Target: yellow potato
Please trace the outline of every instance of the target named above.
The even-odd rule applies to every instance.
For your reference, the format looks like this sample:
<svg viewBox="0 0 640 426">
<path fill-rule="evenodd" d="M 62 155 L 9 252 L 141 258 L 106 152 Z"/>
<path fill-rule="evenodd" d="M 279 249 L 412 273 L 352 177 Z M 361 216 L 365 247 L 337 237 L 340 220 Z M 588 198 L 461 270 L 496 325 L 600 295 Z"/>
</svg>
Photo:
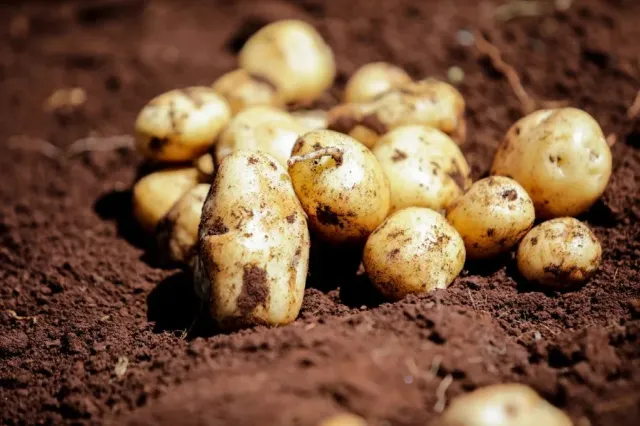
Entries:
<svg viewBox="0 0 640 426">
<path fill-rule="evenodd" d="M 215 142 L 218 135 L 230 118 L 230 109 L 226 101 L 211 88 L 207 87 L 190 87 L 185 89 L 172 90 L 153 99 L 142 109 L 135 123 L 136 144 L 139 151 L 148 159 L 166 162 L 181 162 L 193 160 L 206 152 Z"/>
<path fill-rule="evenodd" d="M 303 126 L 288 113 L 271 107 L 261 106 L 247 108 L 233 118 L 220 137 L 215 147 L 215 156 L 218 163 L 225 157 L 233 152 L 240 150 L 257 150 L 268 153 L 277 159 L 282 165 L 286 166 L 293 147 L 299 135 L 306 133 L 307 129 Z"/>
<path fill-rule="evenodd" d="M 475 182 L 467 192 L 452 203 L 447 210 L 446 219 L 457 229 L 464 241 L 468 258 L 474 259 L 491 257 L 509 250 L 516 245 L 533 226 L 535 219 L 535 211 L 533 203 L 525 190 L 515 180 L 504 177 L 494 176 Z"/>
<path fill-rule="evenodd" d="M 283 20 L 269 24 L 250 37 L 239 53 L 239 66 L 255 76 L 259 76 L 269 81 L 277 88 L 278 92 L 285 102 L 302 102 L 314 100 L 330 87 L 336 74 L 336 67 L 332 51 L 315 28 L 305 22 L 296 20 Z"/>
<path fill-rule="evenodd" d="M 214 175 L 215 171 L 215 166 L 213 157 L 211 153 L 206 153 L 195 160 L 193 164 L 196 169 L 197 169 L 201 176 L 201 180 L 205 182 L 211 181 Z"/>
<path fill-rule="evenodd" d="M 419 125 L 399 127 L 384 135 L 374 147 L 372 151 L 380 163 L 390 181 L 391 193 L 391 212 L 408 207 L 426 207 L 436 210 L 444 209 L 471 185 L 470 170 L 461 151 L 452 139 L 439 130 Z"/>
<path fill-rule="evenodd" d="M 323 239 L 331 243 L 361 243 L 387 216 L 390 205 L 389 183 L 380 165 L 373 154 L 364 146 L 348 136 L 328 130 L 316 130 L 308 133 L 300 137 L 294 146 L 289 163 L 289 172 L 297 195 L 308 217 L 311 229 Z"/>
<path fill-rule="evenodd" d="M 260 324 L 279 325 L 290 323 L 297 317 L 301 306 L 308 269 L 310 239 L 305 215 L 296 197 L 288 174 L 275 158 L 259 151 L 237 151 L 226 157 L 219 168 L 204 206 L 199 234 L 199 254 L 194 262 L 196 289 L 208 306 L 213 318 L 224 328 L 237 328 Z"/>
<path fill-rule="evenodd" d="M 348 413 L 342 413 L 330 417 L 320 422 L 317 426 L 367 426 L 367 422 L 362 418 L 354 414 Z"/>
<path fill-rule="evenodd" d="M 349 103 L 359 103 L 372 101 L 381 94 L 391 89 L 412 81 L 411 77 L 401 68 L 392 64 L 385 62 L 373 62 L 365 65 L 359 68 L 351 77 L 346 84 L 344 102 Z"/>
<path fill-rule="evenodd" d="M 572 423 L 568 416 L 542 398 L 530 387 L 520 384 L 500 384 L 485 387 L 455 398 L 440 418 L 435 421 L 431 426 L 571 426 Z"/>
<path fill-rule="evenodd" d="M 219 94 L 226 99 L 234 115 L 249 107 L 262 105 L 280 108 L 285 105 L 277 92 L 277 88 L 269 81 L 259 76 L 254 76 L 242 69 L 237 69 L 221 76 L 213 85 L 214 90 Z"/>
<path fill-rule="evenodd" d="M 443 289 L 449 286 L 462 270 L 465 260 L 465 247 L 462 239 L 456 230 L 439 213 L 427 208 L 412 207 L 392 213 L 370 236 L 365 246 L 363 261 L 364 269 L 371 280 L 381 293 L 391 299 L 400 299 L 411 293 L 424 293 L 437 289 Z"/>
<path fill-rule="evenodd" d="M 517 263 L 520 273 L 528 280 L 542 285 L 560 289 L 566 289 L 586 281 L 595 273 L 601 262 L 602 248 L 597 238 L 587 226 L 574 218 L 564 217 L 546 221 L 529 231 L 519 245 L 517 253 Z"/>
<path fill-rule="evenodd" d="M 611 153 L 601 129 L 597 122 L 586 112 L 573 108 L 558 109 L 537 111 L 521 119 L 512 126 L 499 147 L 494 160 L 491 174 L 511 177 L 520 183 L 527 191 L 533 200 L 538 217 L 545 218 L 579 215 L 589 209 L 603 193 L 611 174 L 612 160 Z"/>
<path fill-rule="evenodd" d="M 313 130 L 326 129 L 327 125 L 327 111 L 321 110 L 299 110 L 291 113 L 292 116 L 301 124 L 310 131 Z"/>
</svg>

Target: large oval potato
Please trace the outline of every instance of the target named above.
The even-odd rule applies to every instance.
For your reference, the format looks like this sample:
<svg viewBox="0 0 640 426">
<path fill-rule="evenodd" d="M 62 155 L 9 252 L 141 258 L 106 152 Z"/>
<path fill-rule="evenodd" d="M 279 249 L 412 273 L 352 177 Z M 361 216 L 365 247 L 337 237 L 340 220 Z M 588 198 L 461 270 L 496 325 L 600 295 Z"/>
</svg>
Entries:
<svg viewBox="0 0 640 426">
<path fill-rule="evenodd" d="M 361 243 L 387 216 L 390 205 L 389 183 L 378 161 L 369 149 L 349 136 L 328 130 L 318 130 L 307 133 L 299 138 L 294 147 L 289 163 L 289 172 L 297 195 L 308 217 L 311 229 L 326 241 L 333 243 Z"/>
<path fill-rule="evenodd" d="M 396 300 L 413 293 L 424 293 L 437 289 L 443 289 L 449 286 L 462 270 L 465 260 L 465 249 L 463 240 L 455 229 L 439 213 L 427 208 L 412 207 L 392 213 L 370 236 L 365 246 L 363 261 L 364 269 L 373 283 L 386 297 Z"/>
<path fill-rule="evenodd" d="M 284 103 L 277 92 L 277 88 L 267 80 L 249 74 L 246 70 L 240 69 L 229 72 L 221 76 L 212 86 L 214 90 L 226 99 L 234 115 L 249 107 L 256 106 L 272 106 L 278 108 L 284 107 Z"/>
<path fill-rule="evenodd" d="M 372 150 L 389 179 L 391 190 L 391 212 L 408 207 L 426 207 L 436 210 L 444 209 L 471 185 L 470 169 L 459 147 L 444 133 L 436 129 L 418 125 L 398 127 L 382 137 Z"/>
<path fill-rule="evenodd" d="M 574 108 L 562 108 L 534 112 L 515 123 L 510 129 L 498 149 L 491 170 L 491 174 L 507 176 L 516 180 L 526 189 L 534 203 L 537 216 L 541 218 L 550 218 L 562 216 L 576 216 L 588 210 L 603 193 L 611 174 L 612 156 L 600 126 L 588 113 Z"/>
<path fill-rule="evenodd" d="M 347 103 L 359 103 L 371 101 L 383 93 L 391 89 L 412 81 L 411 77 L 401 68 L 395 65 L 385 62 L 374 62 L 361 66 L 349 79 L 345 88 L 344 101 Z"/>
<path fill-rule="evenodd" d="M 287 171 L 272 157 L 259 151 L 236 151 L 222 161 L 204 205 L 199 233 L 199 253 L 195 263 L 196 290 L 208 304 L 213 318 L 224 328 L 236 328 L 260 324 L 271 325 L 287 324 L 295 320 L 301 307 L 308 267 L 310 238 L 305 215 L 296 197 Z"/>
</svg>

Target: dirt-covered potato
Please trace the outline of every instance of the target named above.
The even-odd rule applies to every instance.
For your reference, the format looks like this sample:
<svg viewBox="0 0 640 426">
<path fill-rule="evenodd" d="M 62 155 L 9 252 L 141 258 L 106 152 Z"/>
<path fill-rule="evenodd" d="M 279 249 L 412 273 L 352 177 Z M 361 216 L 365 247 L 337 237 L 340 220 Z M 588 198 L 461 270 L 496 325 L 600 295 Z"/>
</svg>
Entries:
<svg viewBox="0 0 640 426">
<path fill-rule="evenodd" d="M 367 426 L 367 422 L 361 417 L 354 414 L 348 413 L 342 413 L 330 417 L 325 419 L 318 424 L 318 426 Z"/>
<path fill-rule="evenodd" d="M 268 80 L 256 75 L 251 75 L 245 70 L 241 69 L 237 69 L 221 76 L 212 86 L 216 92 L 226 99 L 234 115 L 247 108 L 253 106 L 263 105 L 281 108 L 284 104 L 277 91 L 276 87 Z"/>
<path fill-rule="evenodd" d="M 210 188 L 211 184 L 198 184 L 187 192 L 175 203 L 171 209 L 158 225 L 157 230 L 157 235 L 158 245 L 164 256 L 168 259 L 172 261 L 185 264 L 189 264 L 192 258 L 195 254 L 198 238 L 198 231 L 201 218 L 202 208 Z"/>
<path fill-rule="evenodd" d="M 308 269 L 310 238 L 305 215 L 295 194 L 287 171 L 272 157 L 259 151 L 237 151 L 226 157 L 220 165 L 203 209 L 199 235 L 199 253 L 194 263 L 196 291 L 208 305 L 213 318 L 224 328 L 239 328 L 258 324 L 277 325 L 291 323 L 297 316 L 301 306 Z"/>
<path fill-rule="evenodd" d="M 218 164 L 225 157 L 231 153 L 240 150 L 257 150 L 268 153 L 277 159 L 282 165 L 286 166 L 293 147 L 299 135 L 305 133 L 309 130 L 303 126 L 288 113 L 271 107 L 263 106 L 249 107 L 235 116 L 221 135 L 215 147 L 215 157 Z"/>
<path fill-rule="evenodd" d="M 433 426 L 571 426 L 572 422 L 566 414 L 546 401 L 528 386 L 520 384 L 500 384 L 485 387 L 455 398 L 439 419 L 432 423 Z"/>
<path fill-rule="evenodd" d="M 426 207 L 436 210 L 444 209 L 471 185 L 470 169 L 460 149 L 450 137 L 436 129 L 418 125 L 398 127 L 382 137 L 374 147 L 372 151 L 380 163 L 390 181 L 391 193 L 391 212 L 408 207 Z"/>
<path fill-rule="evenodd" d="M 412 81 L 411 77 L 401 68 L 395 65 L 385 62 L 376 62 L 367 64 L 358 69 L 349 79 L 346 85 L 344 97 L 344 102 L 349 103 L 360 103 L 372 101 L 381 94 L 391 89 Z"/>
<path fill-rule="evenodd" d="M 475 182 L 466 193 L 454 201 L 447 210 L 446 218 L 459 232 L 465 243 L 467 257 L 473 259 L 491 257 L 509 250 L 516 245 L 533 226 L 535 219 L 535 211 L 534 206 L 527 192 L 514 179 L 498 176 L 493 176 Z"/>
<path fill-rule="evenodd" d="M 133 214 L 142 227 L 148 232 L 155 232 L 158 224 L 162 218 L 166 215 L 176 202 L 180 198 L 193 187 L 197 185 L 199 178 L 199 172 L 194 168 L 178 168 L 174 169 L 167 169 L 154 172 L 142 178 L 134 185 L 133 192 Z"/>
<path fill-rule="evenodd" d="M 600 126 L 588 113 L 574 108 L 562 108 L 534 112 L 518 121 L 510 128 L 496 154 L 491 170 L 492 174 L 512 177 L 526 189 L 534 203 L 538 217 L 545 218 L 579 215 L 589 209 L 603 193 L 610 177 L 612 165 L 612 156 Z"/>
<path fill-rule="evenodd" d="M 248 71 L 251 75 L 258 76 L 270 82 L 277 88 L 278 92 L 285 102 L 301 102 L 312 101 L 321 95 L 332 83 L 336 73 L 336 68 L 333 52 L 314 27 L 304 22 L 297 20 L 282 20 L 267 25 L 251 36 L 239 53 L 239 61 L 240 67 Z"/>
<path fill-rule="evenodd" d="M 135 123 L 135 131 L 137 148 L 148 159 L 166 162 L 181 162 L 193 160 L 206 152 L 214 143 L 219 133 L 227 123 L 231 114 L 229 106 L 226 101 L 211 88 L 207 87 L 190 87 L 170 91 L 151 100 L 140 112 Z"/>
<path fill-rule="evenodd" d="M 463 240 L 455 229 L 439 213 L 427 208 L 411 207 L 393 213 L 372 233 L 366 242 L 363 259 L 364 269 L 371 280 L 381 293 L 391 299 L 400 299 L 409 294 L 416 293 L 424 293 L 437 289 L 443 289 L 449 286 L 462 270 L 465 260 L 465 249 Z"/>
<path fill-rule="evenodd" d="M 291 115 L 301 124 L 310 131 L 313 130 L 326 129 L 327 125 L 327 111 L 316 109 L 318 110 L 300 110 L 292 112 Z"/>
<path fill-rule="evenodd" d="M 595 273 L 601 262 L 602 248 L 597 238 L 588 227 L 576 219 L 567 217 L 550 220 L 542 223 L 528 232 L 519 245 L 517 252 L 517 264 L 520 272 L 527 280 L 558 289 L 567 289 L 584 282 Z"/>
<path fill-rule="evenodd" d="M 310 228 L 323 239 L 331 243 L 361 243 L 387 216 L 390 206 L 390 193 L 388 181 L 381 166 L 370 150 L 349 136 L 328 130 L 318 130 L 307 133 L 299 138 L 294 147 L 289 162 L 289 172 L 297 195 L 308 217 Z"/>
</svg>

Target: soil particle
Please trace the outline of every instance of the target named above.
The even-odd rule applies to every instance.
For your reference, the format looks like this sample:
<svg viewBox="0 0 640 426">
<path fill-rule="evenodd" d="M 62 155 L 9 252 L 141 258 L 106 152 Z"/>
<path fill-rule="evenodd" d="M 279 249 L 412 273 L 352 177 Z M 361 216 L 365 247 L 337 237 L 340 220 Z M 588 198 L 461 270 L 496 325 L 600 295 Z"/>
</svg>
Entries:
<svg viewBox="0 0 640 426">
<path fill-rule="evenodd" d="M 256 307 L 265 303 L 269 296 L 268 278 L 265 270 L 255 265 L 248 265 L 244 267 L 243 276 L 243 286 L 240 294 L 238 297 L 237 304 L 240 314 L 245 316 L 251 313 Z"/>
</svg>

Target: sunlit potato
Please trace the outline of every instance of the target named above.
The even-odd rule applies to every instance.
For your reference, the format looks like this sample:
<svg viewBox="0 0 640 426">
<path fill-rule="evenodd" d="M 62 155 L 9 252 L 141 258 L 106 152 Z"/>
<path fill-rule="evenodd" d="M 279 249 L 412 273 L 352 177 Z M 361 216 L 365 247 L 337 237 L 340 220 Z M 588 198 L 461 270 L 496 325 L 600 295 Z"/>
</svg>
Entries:
<svg viewBox="0 0 640 426">
<path fill-rule="evenodd" d="M 345 88 L 344 103 L 357 103 L 370 102 L 383 93 L 387 91 L 412 81 L 411 77 L 401 68 L 395 65 L 385 62 L 375 62 L 362 65 L 349 79 Z"/>
<path fill-rule="evenodd" d="M 231 109 L 232 114 L 234 115 L 249 107 L 256 106 L 270 106 L 278 108 L 282 108 L 284 104 L 274 85 L 268 80 L 250 74 L 245 70 L 241 69 L 237 69 L 224 74 L 215 81 L 212 87 L 219 94 L 226 99 Z"/>
<path fill-rule="evenodd" d="M 316 109 L 318 110 L 300 110 L 291 112 L 291 115 L 301 124 L 310 131 L 315 130 L 326 129 L 328 122 L 328 115 L 327 111 Z"/>
</svg>

